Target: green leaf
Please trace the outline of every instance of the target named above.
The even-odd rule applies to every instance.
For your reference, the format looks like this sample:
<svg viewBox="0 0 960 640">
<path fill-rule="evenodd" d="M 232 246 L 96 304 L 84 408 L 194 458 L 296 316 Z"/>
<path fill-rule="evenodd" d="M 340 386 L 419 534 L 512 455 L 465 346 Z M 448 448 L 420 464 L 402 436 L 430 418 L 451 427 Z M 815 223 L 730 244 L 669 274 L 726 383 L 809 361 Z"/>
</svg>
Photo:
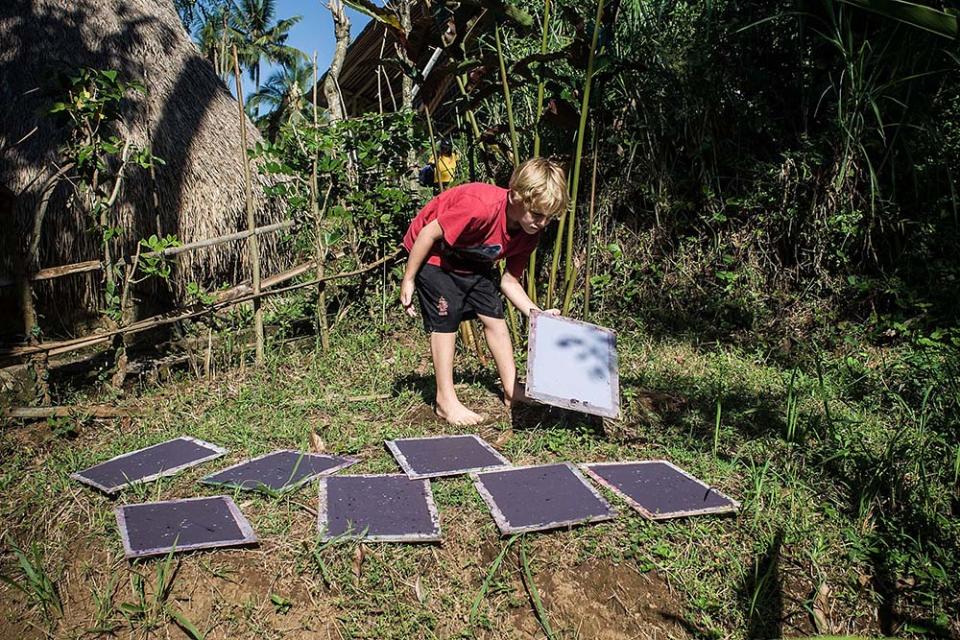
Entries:
<svg viewBox="0 0 960 640">
<path fill-rule="evenodd" d="M 886 17 L 946 38 L 958 39 L 958 29 L 957 16 L 940 10 L 903 0 L 840 0 L 844 3 L 864 9 Z"/>
<path fill-rule="evenodd" d="M 118 73 L 116 70 L 102 70 L 100 73 L 112 82 L 116 81 Z"/>
<path fill-rule="evenodd" d="M 175 622 L 188 636 L 194 640 L 204 640 L 204 636 L 188 618 L 179 611 L 173 609 L 169 609 L 168 612 Z"/>
</svg>

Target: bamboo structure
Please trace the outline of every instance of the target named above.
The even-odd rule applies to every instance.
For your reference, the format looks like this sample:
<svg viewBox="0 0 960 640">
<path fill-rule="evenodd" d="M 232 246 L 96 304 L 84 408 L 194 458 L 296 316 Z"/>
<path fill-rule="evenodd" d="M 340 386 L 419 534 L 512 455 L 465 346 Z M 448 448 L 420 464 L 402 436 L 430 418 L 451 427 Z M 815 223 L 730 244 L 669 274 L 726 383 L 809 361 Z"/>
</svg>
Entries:
<svg viewBox="0 0 960 640">
<path fill-rule="evenodd" d="M 259 245 L 256 233 L 254 231 L 256 227 L 252 194 L 252 180 L 247 152 L 246 117 L 243 106 L 244 102 L 236 46 L 232 47 L 237 98 L 240 121 L 241 143 L 241 150 L 244 172 L 244 183 L 247 225 L 249 234 L 248 241 L 248 257 L 251 267 L 253 290 L 253 294 L 259 294 L 261 285 L 260 278 L 260 266 Z M 254 324 L 256 340 L 256 348 L 255 355 L 257 364 L 262 364 L 264 359 L 264 339 L 263 316 L 259 295 L 252 299 L 254 314 Z"/>
<path fill-rule="evenodd" d="M 543 108 L 545 89 L 545 81 L 541 78 L 538 83 L 537 90 L 537 99 L 533 132 L 534 136 L 532 157 L 538 157 L 540 153 L 541 141 L 539 129 Z M 535 247 L 529 258 L 527 273 L 527 293 L 532 301 L 537 304 L 536 264 L 538 251 Z M 543 56 L 547 53 L 548 37 L 548 30 L 550 18 L 550 0 L 544 0 L 544 11 L 542 23 L 542 31 L 540 52 Z"/>
<path fill-rule="evenodd" d="M 218 246 L 233 241 L 246 239 L 253 235 L 259 236 L 277 231 L 285 230 L 297 227 L 298 223 L 292 220 L 288 220 L 256 228 L 252 231 L 242 231 L 168 248 L 160 251 L 143 252 L 139 256 L 140 260 L 152 258 L 168 258 L 200 249 Z M 28 279 L 32 282 L 53 279 L 76 274 L 98 271 L 104 269 L 104 264 L 100 259 L 50 267 L 38 270 Z M 119 258 L 114 262 L 114 266 L 130 265 L 134 262 L 135 256 L 124 256 Z M 12 278 L 0 278 L 0 287 L 9 286 L 16 284 Z"/>
<path fill-rule="evenodd" d="M 325 283 L 365 274 L 398 257 L 402 251 L 398 250 L 359 269 L 326 276 L 321 280 L 315 279 L 268 291 L 267 287 L 284 282 L 315 268 L 314 260 L 262 281 L 264 286 L 260 292 L 243 293 L 221 300 L 197 310 L 181 313 L 161 314 L 140 320 L 121 328 L 62 341 L 42 343 L 4 349 L 0 349 L 0 360 L 7 358 L 21 359 L 40 353 L 55 355 L 72 352 L 107 342 L 117 335 L 139 333 L 150 329 L 207 315 L 228 307 Z"/>
<path fill-rule="evenodd" d="M 326 248 L 323 237 L 322 218 L 322 213 L 318 203 L 318 154 L 314 150 L 312 159 L 310 188 L 311 208 L 315 229 L 315 238 L 314 243 L 316 267 L 316 278 L 322 281 L 325 275 L 325 268 Z M 317 328 L 322 349 L 326 352 L 329 348 L 329 337 L 325 286 L 321 283 L 318 287 L 318 294 L 315 311 Z M 318 78 L 317 55 L 314 51 L 313 60 L 313 79 L 312 100 L 314 136 L 318 128 L 318 113 L 317 94 Z M 325 198 L 323 213 L 327 203 Z M 328 187 L 327 197 L 331 189 Z"/>
</svg>

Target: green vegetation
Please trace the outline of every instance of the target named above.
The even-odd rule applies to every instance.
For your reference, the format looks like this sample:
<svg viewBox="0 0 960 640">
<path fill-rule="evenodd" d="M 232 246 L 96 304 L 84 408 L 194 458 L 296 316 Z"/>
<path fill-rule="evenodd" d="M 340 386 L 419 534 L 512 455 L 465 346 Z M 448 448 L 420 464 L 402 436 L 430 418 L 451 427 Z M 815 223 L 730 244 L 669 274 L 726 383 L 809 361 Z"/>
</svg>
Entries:
<svg viewBox="0 0 960 640">
<path fill-rule="evenodd" d="M 347 537 L 319 543 L 312 487 L 289 493 L 235 494 L 261 539 L 261 547 L 124 564 L 109 500 L 69 480 L 69 473 L 102 459 L 185 433 L 229 447 L 231 462 L 281 447 L 308 450 L 319 440 L 328 451 L 359 455 L 358 474 L 395 471 L 383 439 L 452 431 L 431 414 L 432 377 L 420 327 L 395 309 L 397 266 L 271 299 L 264 305 L 271 330 L 266 363 L 251 367 L 246 306 L 177 329 L 208 344 L 207 363 L 169 373 L 163 384 L 141 379 L 125 398 L 92 386 L 52 385 L 54 402 L 120 401 L 134 417 L 105 423 L 61 417 L 0 432 L 0 569 L 8 602 L 0 607 L 0 637 L 75 637 L 89 633 L 161 634 L 175 625 L 190 637 L 494 638 L 664 637 L 733 638 L 832 635 L 960 638 L 960 296 L 960 198 L 960 67 L 955 12 L 937 3 L 810 0 L 790 3 L 658 0 L 430 3 L 445 59 L 430 81 L 451 88 L 428 113 L 402 101 L 423 75 L 402 46 L 382 64 L 407 78 L 396 109 L 333 121 L 312 100 L 315 70 L 285 44 L 293 19 L 277 19 L 273 1 L 177 0 L 181 16 L 221 77 L 232 71 L 226 54 L 235 44 L 255 85 L 248 106 L 266 137 L 251 153 L 298 225 L 279 242 L 298 262 L 317 261 L 305 280 L 358 267 L 392 254 L 410 217 L 433 193 L 414 184 L 416 166 L 442 130 L 462 155 L 458 179 L 503 183 L 516 162 L 534 153 L 559 157 L 570 166 L 572 211 L 543 238 L 526 285 L 532 296 L 618 330 L 623 416 L 606 423 L 530 405 L 505 415 L 494 394 L 496 372 L 470 348 L 457 355 L 461 398 L 491 416 L 479 431 L 515 464 L 666 458 L 743 502 L 739 515 L 651 523 L 608 494 L 621 513 L 612 523 L 502 540 L 468 478 L 435 481 L 444 545 L 371 545 Z M 158 159 L 105 131 L 124 96 L 142 89 L 113 72 L 87 69 L 67 83 L 53 115 L 73 127 L 68 153 L 85 180 L 77 198 L 85 198 L 108 264 L 116 256 L 110 197 L 128 163 L 148 168 Z M 122 492 L 120 502 L 198 495 L 206 467 Z M 350 0 L 405 42 L 408 0 L 381 7 Z M 123 285 L 137 266 L 104 275 L 108 310 L 122 322 Z M 153 255 L 141 260 L 138 274 L 169 278 L 171 264 Z M 209 305 L 216 283 L 189 283 L 187 295 Z M 152 236 L 140 244 L 153 253 L 175 245 L 177 238 Z M 260 86 L 260 61 L 285 63 Z"/>
<path fill-rule="evenodd" d="M 510 419 L 489 390 L 496 373 L 464 353 L 465 400 L 495 418 L 480 432 L 515 463 L 667 458 L 743 501 L 740 515 L 650 523 L 608 494 L 622 514 L 611 523 L 501 541 L 489 514 L 467 478 L 434 482 L 445 538 L 444 546 L 372 545 L 346 539 L 317 544 L 311 487 L 281 497 L 246 493 L 235 496 L 262 539 L 260 549 L 184 555 L 177 562 L 113 563 L 120 549 L 109 500 L 68 480 L 68 472 L 116 454 L 188 432 L 231 448 L 228 463 L 278 447 L 309 448 L 314 432 L 334 451 L 360 455 L 357 473 L 384 473 L 397 468 L 381 442 L 389 438 L 449 431 L 423 405 L 432 383 L 418 330 L 407 320 L 402 328 L 372 329 L 362 316 L 334 330 L 328 353 L 269 345 L 272 356 L 262 370 L 237 370 L 241 353 L 218 353 L 218 378 L 206 380 L 185 376 L 126 403 L 139 417 L 121 431 L 82 427 L 76 437 L 56 436 L 39 425 L 2 434 L 4 504 L 0 516 L 12 541 L 35 540 L 47 561 L 64 568 L 49 579 L 69 592 L 63 614 L 49 623 L 63 636 L 78 628 L 157 628 L 172 607 L 208 637 L 251 637 L 293 628 L 356 638 L 455 637 L 461 634 L 508 638 L 546 623 L 556 638 L 575 637 L 583 615 L 627 632 L 639 623 L 698 637 L 802 635 L 823 631 L 876 635 L 886 614 L 898 635 L 949 635 L 957 599 L 957 519 L 950 517 L 956 450 L 937 433 L 937 415 L 949 399 L 932 391 L 919 411 L 897 401 L 911 387 L 939 386 L 949 364 L 937 348 L 924 352 L 925 371 L 915 369 L 919 351 L 907 349 L 848 350 L 784 369 L 762 348 L 704 346 L 693 334 L 664 338 L 638 327 L 621 329 L 620 340 L 625 416 L 606 425 L 525 406 Z M 121 502 L 190 496 L 211 491 L 195 482 L 210 470 L 205 466 L 121 496 Z M 719 376 L 723 381 L 723 414 L 714 456 L 715 411 Z M 115 572 L 132 585 L 134 599 L 111 596 Z M 613 595 L 645 613 L 641 619 L 624 618 Z M 218 591 L 231 594 L 215 606 L 205 594 Z M 580 593 L 577 609 L 563 603 L 570 593 Z M 829 628 L 814 627 L 814 611 L 820 611 Z M 789 419 L 797 425 L 794 441 L 785 438 Z M 139 597 L 137 584 L 162 584 Z M 350 401 L 350 397 L 381 394 L 387 399 Z M 102 595 L 88 607 L 92 588 Z M 2 571 L 18 579 L 12 564 Z"/>
</svg>

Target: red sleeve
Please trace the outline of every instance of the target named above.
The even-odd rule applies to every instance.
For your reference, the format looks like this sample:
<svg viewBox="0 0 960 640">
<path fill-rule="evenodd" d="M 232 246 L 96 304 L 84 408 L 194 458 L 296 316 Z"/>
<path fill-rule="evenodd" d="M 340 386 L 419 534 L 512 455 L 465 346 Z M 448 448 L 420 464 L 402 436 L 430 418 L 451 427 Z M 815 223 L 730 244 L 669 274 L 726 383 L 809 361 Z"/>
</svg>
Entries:
<svg viewBox="0 0 960 640">
<path fill-rule="evenodd" d="M 446 191 L 436 197 L 436 218 L 442 228 L 444 241 L 450 246 L 455 246 L 459 238 L 468 230 L 473 219 L 472 211 L 462 205 L 461 189 L 455 188 Z"/>
</svg>

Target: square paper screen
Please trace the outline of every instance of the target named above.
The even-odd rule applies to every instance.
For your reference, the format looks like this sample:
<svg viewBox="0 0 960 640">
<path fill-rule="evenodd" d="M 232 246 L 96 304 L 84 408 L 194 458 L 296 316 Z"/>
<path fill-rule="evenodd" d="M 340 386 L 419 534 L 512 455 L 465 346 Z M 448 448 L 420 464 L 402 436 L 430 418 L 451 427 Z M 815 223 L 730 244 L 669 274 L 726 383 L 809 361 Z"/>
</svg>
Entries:
<svg viewBox="0 0 960 640">
<path fill-rule="evenodd" d="M 475 474 L 475 484 L 490 509 L 502 534 L 508 534 L 548 529 L 610 519 L 616 515 L 615 511 L 586 481 L 572 464 L 559 464 L 521 467 Z"/>
<path fill-rule="evenodd" d="M 358 475 L 354 476 L 333 476 L 321 478 L 318 517 L 318 525 L 325 540 L 341 535 L 356 536 L 375 541 L 401 541 L 416 542 L 441 540 L 439 519 L 428 480 L 413 480 L 404 475 Z"/>
<path fill-rule="evenodd" d="M 250 525 L 230 498 L 225 496 L 199 498 L 118 506 L 115 511 L 124 546 L 126 557 L 131 558 L 165 554 L 174 549 L 181 551 L 256 543 L 256 537 Z"/>
<path fill-rule="evenodd" d="M 528 351 L 528 363 L 526 396 L 556 406 L 607 417 L 619 417 L 619 385 L 617 368 L 616 337 L 612 331 L 595 325 L 542 313 L 533 313 Z"/>
<path fill-rule="evenodd" d="M 320 475 L 328 475 L 355 463 L 356 459 L 343 457 L 313 454 L 287 450 L 280 450 L 246 461 L 205 477 L 202 482 L 207 484 L 220 485 L 249 490 L 285 491 L 295 488 Z"/>
<path fill-rule="evenodd" d="M 732 512 L 738 509 L 739 503 L 666 461 L 643 461 L 639 462 L 603 463 L 583 465 L 584 470 L 602 484 L 619 494 L 644 516 L 653 519 L 663 519 L 702 514 Z"/>
<path fill-rule="evenodd" d="M 226 453 L 226 449 L 189 437 L 180 437 L 175 439 L 116 457 L 79 472 L 72 474 L 72 478 L 108 493 L 115 493 L 129 484 L 154 480 L 177 473 L 182 470 L 219 457 Z"/>
<path fill-rule="evenodd" d="M 409 478 L 424 478 L 454 475 L 500 467 L 509 466 L 509 462 L 498 453 L 494 448 L 475 434 L 403 439 L 386 441 L 387 446 Z"/>
</svg>

